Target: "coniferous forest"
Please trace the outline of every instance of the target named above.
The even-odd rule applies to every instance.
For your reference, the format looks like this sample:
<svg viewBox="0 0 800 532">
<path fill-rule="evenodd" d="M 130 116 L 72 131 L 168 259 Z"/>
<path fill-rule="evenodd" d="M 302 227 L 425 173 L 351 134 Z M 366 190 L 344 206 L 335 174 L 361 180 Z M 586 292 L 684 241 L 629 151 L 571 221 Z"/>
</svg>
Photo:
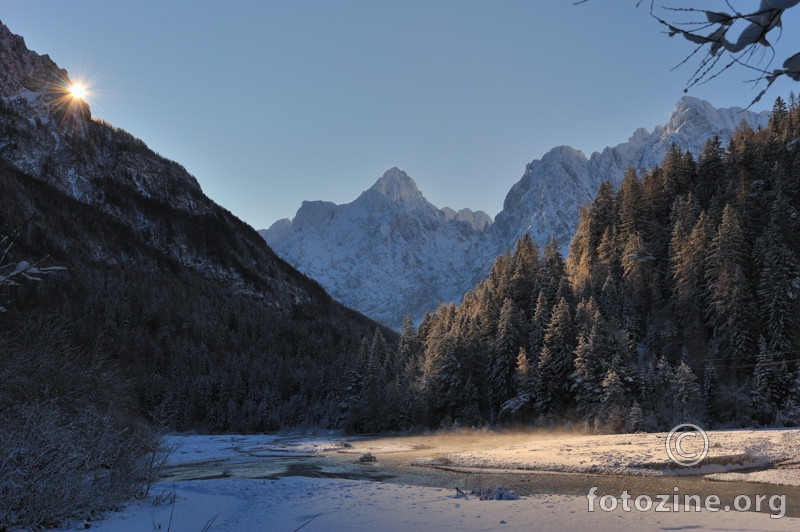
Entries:
<svg viewBox="0 0 800 532">
<path fill-rule="evenodd" d="M 488 278 L 467 293 L 459 304 L 442 305 L 415 329 L 408 321 L 401 334 L 398 353 L 403 375 L 403 398 L 398 415 L 429 426 L 519 423 L 540 426 L 577 424 L 608 431 L 663 430 L 683 421 L 718 427 L 800 424 L 800 370 L 797 333 L 800 274 L 798 259 L 800 227 L 800 103 L 793 95 L 788 103 L 778 97 L 768 129 L 756 131 L 742 125 L 726 146 L 714 137 L 697 156 L 672 148 L 661 165 L 641 173 L 629 168 L 618 191 L 605 182 L 590 205 L 585 206 L 565 260 L 555 240 L 541 250 L 526 235 L 494 263 Z"/>
</svg>

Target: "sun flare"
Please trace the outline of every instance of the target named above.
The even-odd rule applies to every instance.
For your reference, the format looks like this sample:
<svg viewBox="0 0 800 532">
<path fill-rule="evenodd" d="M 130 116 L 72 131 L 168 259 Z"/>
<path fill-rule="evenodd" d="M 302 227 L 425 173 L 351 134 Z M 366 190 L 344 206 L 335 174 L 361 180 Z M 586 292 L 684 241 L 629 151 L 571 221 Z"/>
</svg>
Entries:
<svg viewBox="0 0 800 532">
<path fill-rule="evenodd" d="M 70 86 L 69 88 L 71 96 L 75 99 L 82 99 L 86 96 L 87 92 L 85 86 L 79 83 L 77 83 Z"/>
</svg>

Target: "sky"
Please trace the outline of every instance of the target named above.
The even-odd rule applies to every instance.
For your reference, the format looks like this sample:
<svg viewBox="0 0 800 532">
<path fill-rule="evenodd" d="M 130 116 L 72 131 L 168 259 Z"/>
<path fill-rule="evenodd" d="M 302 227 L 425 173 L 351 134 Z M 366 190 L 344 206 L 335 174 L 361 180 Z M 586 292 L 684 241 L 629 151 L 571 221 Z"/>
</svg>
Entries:
<svg viewBox="0 0 800 532">
<path fill-rule="evenodd" d="M 153 150 L 182 164 L 196 177 L 207 195 L 258 230 L 279 219 L 292 218 L 304 199 L 349 203 L 394 165 L 409 174 L 429 201 L 439 207 L 470 208 L 496 216 L 510 187 L 522 176 L 526 164 L 558 145 L 570 145 L 588 154 L 626 141 L 636 129 L 665 123 L 697 66 L 697 59 L 679 66 L 695 46 L 680 37 L 669 38 L 649 12 L 649 3 L 637 8 L 635 0 L 591 0 L 577 5 L 571 0 L 411 0 L 391 2 L 368 0 L 219 1 L 191 0 L 109 2 L 105 0 L 0 0 L 0 20 L 37 52 L 47 54 L 75 80 L 87 84 L 92 114 L 144 140 Z M 762 87 L 747 82 L 755 73 L 736 66 L 715 79 L 687 92 L 718 107 L 748 106 Z M 770 66 L 777 69 L 784 58 L 800 49 L 800 7 L 787 11 L 778 50 L 788 51 Z M 797 84 L 782 80 L 752 110 L 770 109 L 777 96 L 787 97 Z M 724 2 L 663 1 L 673 6 L 706 5 L 722 10 Z M 740 0 L 734 6 L 755 7 L 755 0 Z M 766 67 L 768 58 L 755 58 Z"/>
</svg>

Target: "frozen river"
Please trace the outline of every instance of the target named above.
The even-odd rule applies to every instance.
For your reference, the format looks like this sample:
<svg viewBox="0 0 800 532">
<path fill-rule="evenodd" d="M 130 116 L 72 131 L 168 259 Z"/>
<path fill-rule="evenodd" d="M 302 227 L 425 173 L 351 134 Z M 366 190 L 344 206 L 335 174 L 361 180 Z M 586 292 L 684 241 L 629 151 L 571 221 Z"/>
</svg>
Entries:
<svg viewBox="0 0 800 532">
<path fill-rule="evenodd" d="M 647 495 L 656 501 L 659 494 L 697 495 L 703 500 L 711 494 L 720 498 L 720 507 L 733 506 L 736 498 L 746 494 L 751 500 L 764 496 L 764 502 L 775 496 L 784 496 L 786 516 L 800 517 L 800 487 L 752 482 L 723 482 L 707 480 L 705 473 L 735 470 L 739 472 L 774 469 L 774 464 L 752 457 L 756 465 L 748 467 L 747 461 L 694 474 L 668 467 L 667 460 L 653 464 L 649 453 L 658 454 L 659 448 L 655 438 L 637 440 L 635 435 L 597 436 L 536 433 L 503 434 L 469 431 L 463 433 L 426 435 L 359 437 L 325 436 L 216 436 L 217 440 L 207 444 L 217 452 L 208 453 L 199 440 L 183 439 L 165 473 L 165 480 L 206 480 L 232 478 L 275 480 L 290 477 L 353 479 L 398 484 L 462 490 L 468 494 L 501 485 L 523 496 L 542 494 L 586 496 L 594 486 L 599 497 L 608 494 L 619 497 L 624 491 L 633 496 Z M 638 474 L 609 473 L 607 464 L 641 461 L 640 453 L 651 467 Z M 583 467 L 568 466 L 554 472 L 552 462 L 559 463 L 558 452 L 569 453 L 569 458 Z M 797 476 L 800 482 L 800 470 L 791 468 L 780 472 Z M 769 434 L 770 441 L 786 439 L 784 435 Z M 755 444 L 745 441 L 744 448 L 753 449 Z M 731 456 L 742 456 L 732 448 Z M 619 439 L 622 451 L 614 446 Z M 623 466 L 619 471 L 631 473 Z M 789 432 L 791 439 L 798 434 Z"/>
</svg>

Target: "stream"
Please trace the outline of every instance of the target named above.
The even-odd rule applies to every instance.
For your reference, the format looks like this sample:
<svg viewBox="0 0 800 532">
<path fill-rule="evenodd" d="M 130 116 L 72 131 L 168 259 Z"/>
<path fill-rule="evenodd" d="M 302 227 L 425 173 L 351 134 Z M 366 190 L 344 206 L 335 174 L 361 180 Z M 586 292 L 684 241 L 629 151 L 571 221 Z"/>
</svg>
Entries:
<svg viewBox="0 0 800 532">
<path fill-rule="evenodd" d="M 719 496 L 720 508 L 733 507 L 737 495 L 748 495 L 754 502 L 757 495 L 766 497 L 761 504 L 761 513 L 774 513 L 767 502 L 775 495 L 785 496 L 786 516 L 800 518 L 800 488 L 749 482 L 710 481 L 699 475 L 669 476 L 641 476 L 488 469 L 482 468 L 456 468 L 445 465 L 414 465 L 421 460 L 428 460 L 449 453 L 485 446 L 481 439 L 443 439 L 439 436 L 420 436 L 386 437 L 353 437 L 316 452 L 298 452 L 293 445 L 297 438 L 287 439 L 284 446 L 280 440 L 268 450 L 258 451 L 243 450 L 238 458 L 216 460 L 172 466 L 163 470 L 162 481 L 210 480 L 231 477 L 274 480 L 290 476 L 363 480 L 453 489 L 454 497 L 457 487 L 469 495 L 501 485 L 524 497 L 534 497 L 538 494 L 560 494 L 586 497 L 592 487 L 597 487 L 596 494 L 621 496 L 624 490 L 634 498 L 646 494 L 657 504 L 659 494 L 672 496 L 678 494 L 682 503 L 684 495 L 698 495 L 703 500 L 710 495 Z M 368 455 L 364 451 L 372 448 L 377 449 Z"/>
</svg>

